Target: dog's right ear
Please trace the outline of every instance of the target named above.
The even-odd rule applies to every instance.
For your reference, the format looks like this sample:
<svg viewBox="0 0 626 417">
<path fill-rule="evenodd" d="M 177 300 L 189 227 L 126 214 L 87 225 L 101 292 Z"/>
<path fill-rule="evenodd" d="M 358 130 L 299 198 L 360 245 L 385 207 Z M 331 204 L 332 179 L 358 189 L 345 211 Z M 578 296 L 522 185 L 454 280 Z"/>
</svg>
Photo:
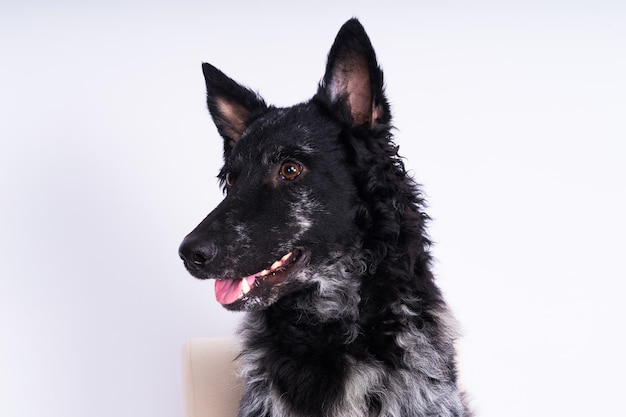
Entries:
<svg viewBox="0 0 626 417">
<path fill-rule="evenodd" d="M 317 97 L 327 104 L 334 112 L 354 126 L 364 126 L 370 128 L 383 124 L 388 124 L 391 119 L 388 103 L 384 94 L 383 73 L 378 65 L 375 53 L 369 38 L 363 27 L 357 19 L 353 18 L 348 21 L 341 27 L 329 52 L 325 75 L 319 87 Z"/>
<path fill-rule="evenodd" d="M 243 134 L 253 117 L 268 108 L 260 96 L 251 90 L 240 85 L 213 66 L 204 62 L 202 66 L 207 89 L 207 102 L 209 111 L 220 134 L 224 140 L 224 155 L 226 159 Z"/>
</svg>

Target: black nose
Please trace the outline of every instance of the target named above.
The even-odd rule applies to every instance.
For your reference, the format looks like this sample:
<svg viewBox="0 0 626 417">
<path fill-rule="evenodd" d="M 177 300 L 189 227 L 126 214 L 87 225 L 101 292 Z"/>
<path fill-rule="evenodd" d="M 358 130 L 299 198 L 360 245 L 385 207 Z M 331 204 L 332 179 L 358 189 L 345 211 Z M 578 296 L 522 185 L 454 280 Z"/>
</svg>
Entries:
<svg viewBox="0 0 626 417">
<path fill-rule="evenodd" d="M 216 257 L 218 252 L 217 247 L 215 244 L 208 242 L 200 242 L 189 235 L 182 242 L 179 249 L 179 256 L 183 261 L 186 268 L 191 272 L 196 272 L 201 271 Z"/>
</svg>

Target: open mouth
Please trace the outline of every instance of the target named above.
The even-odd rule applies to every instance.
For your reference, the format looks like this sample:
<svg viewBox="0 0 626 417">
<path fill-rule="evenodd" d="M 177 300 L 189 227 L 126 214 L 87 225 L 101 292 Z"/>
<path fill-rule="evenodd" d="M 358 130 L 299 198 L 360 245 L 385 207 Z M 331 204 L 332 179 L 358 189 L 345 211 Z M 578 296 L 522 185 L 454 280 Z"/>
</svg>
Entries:
<svg viewBox="0 0 626 417">
<path fill-rule="evenodd" d="M 230 308 L 236 308 L 239 303 L 247 299 L 254 297 L 265 297 L 269 296 L 274 288 L 280 285 L 289 277 L 301 269 L 308 261 L 308 254 L 298 250 L 293 250 L 274 262 L 267 268 L 259 272 L 245 277 L 234 279 L 216 279 L 215 284 L 215 295 L 218 302 L 223 305 Z"/>
</svg>

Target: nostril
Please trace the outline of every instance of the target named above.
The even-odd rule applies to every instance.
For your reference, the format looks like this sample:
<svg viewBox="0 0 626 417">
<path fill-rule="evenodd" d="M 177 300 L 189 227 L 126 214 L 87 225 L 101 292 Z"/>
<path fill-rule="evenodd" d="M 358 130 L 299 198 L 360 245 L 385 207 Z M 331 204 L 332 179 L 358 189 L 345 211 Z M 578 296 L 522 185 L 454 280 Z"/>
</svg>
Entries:
<svg viewBox="0 0 626 417">
<path fill-rule="evenodd" d="M 197 266 L 203 266 L 206 262 L 206 258 L 201 254 L 197 252 L 195 253 L 193 253 L 190 258 L 190 261 Z"/>
<path fill-rule="evenodd" d="M 182 243 L 179 249 L 179 257 L 183 260 L 185 267 L 191 271 L 194 270 L 198 271 L 204 269 L 216 256 L 218 251 L 216 246 L 213 243 L 199 242 L 195 239 L 190 238 L 186 238 Z"/>
</svg>

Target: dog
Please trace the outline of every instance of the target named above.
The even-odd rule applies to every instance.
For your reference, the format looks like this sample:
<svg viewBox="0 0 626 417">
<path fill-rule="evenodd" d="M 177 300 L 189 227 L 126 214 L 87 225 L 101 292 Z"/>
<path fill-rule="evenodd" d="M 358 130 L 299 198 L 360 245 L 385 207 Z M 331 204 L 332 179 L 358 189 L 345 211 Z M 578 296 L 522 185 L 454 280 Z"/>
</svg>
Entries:
<svg viewBox="0 0 626 417">
<path fill-rule="evenodd" d="M 215 299 L 227 309 L 246 312 L 239 333 L 241 340 L 240 362 L 245 383 L 238 417 L 260 417 L 471 416 L 464 393 L 458 387 L 454 343 L 457 336 L 454 321 L 431 272 L 430 241 L 426 232 L 425 204 L 420 188 L 407 172 L 392 137 L 390 106 L 384 94 L 383 75 L 369 38 L 359 20 L 351 19 L 342 26 L 329 52 L 325 73 L 312 100 L 286 108 L 270 106 L 255 92 L 239 84 L 208 63 L 202 65 L 206 84 L 208 109 L 223 141 L 224 164 L 218 176 L 226 197 L 183 241 L 178 251 L 188 272 L 199 279 L 215 279 Z"/>
</svg>

